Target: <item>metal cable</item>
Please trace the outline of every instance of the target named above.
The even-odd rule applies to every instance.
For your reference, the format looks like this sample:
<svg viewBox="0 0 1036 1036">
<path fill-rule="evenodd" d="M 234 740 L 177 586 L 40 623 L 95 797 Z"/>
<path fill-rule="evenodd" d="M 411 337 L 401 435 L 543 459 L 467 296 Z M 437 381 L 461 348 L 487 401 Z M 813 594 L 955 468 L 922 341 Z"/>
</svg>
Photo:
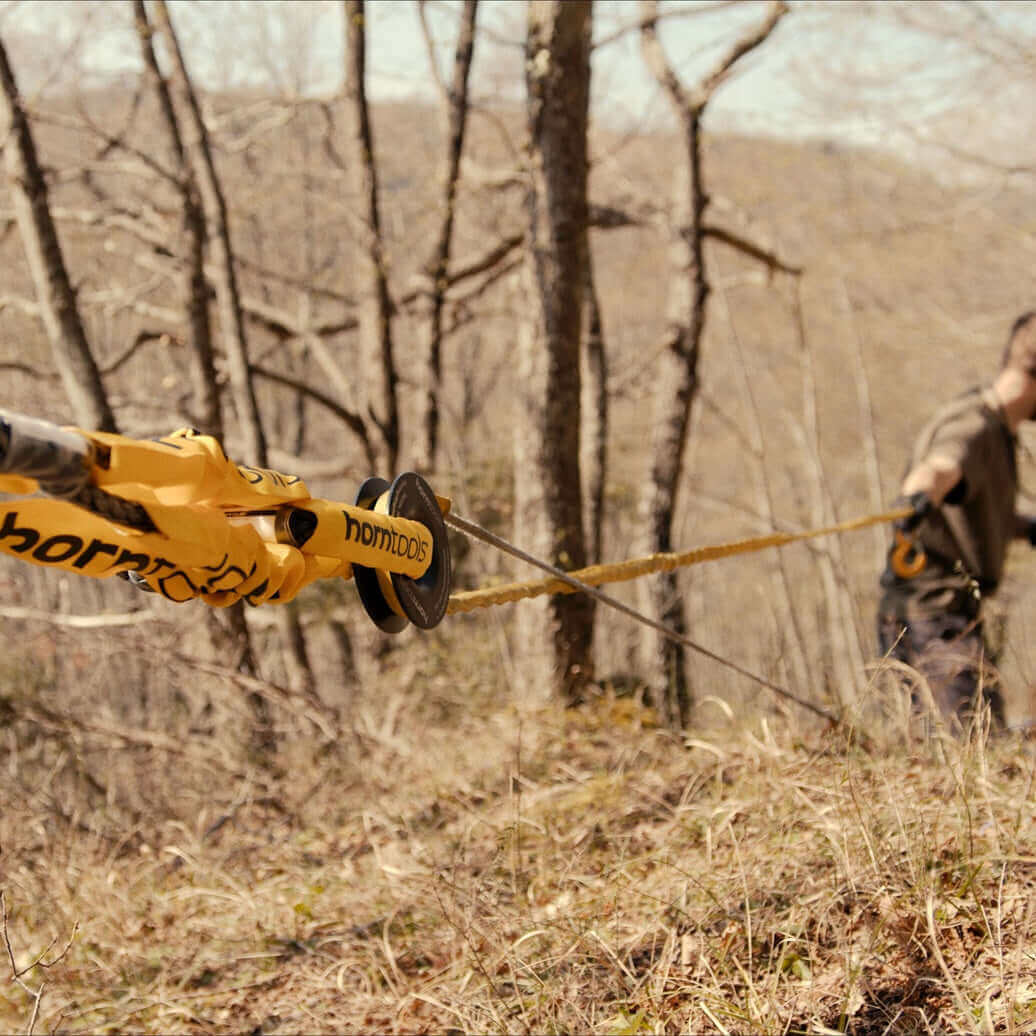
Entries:
<svg viewBox="0 0 1036 1036">
<path fill-rule="evenodd" d="M 781 686 L 719 655 L 688 637 L 643 614 L 569 573 L 522 550 L 488 530 L 451 512 L 447 512 L 443 517 L 447 524 L 473 538 L 486 543 L 514 557 L 549 573 L 553 578 L 575 591 L 582 592 L 599 602 L 654 630 L 670 640 L 680 644 L 745 677 L 824 719 L 833 726 L 838 726 L 838 717 L 827 710 L 794 694 Z"/>
</svg>

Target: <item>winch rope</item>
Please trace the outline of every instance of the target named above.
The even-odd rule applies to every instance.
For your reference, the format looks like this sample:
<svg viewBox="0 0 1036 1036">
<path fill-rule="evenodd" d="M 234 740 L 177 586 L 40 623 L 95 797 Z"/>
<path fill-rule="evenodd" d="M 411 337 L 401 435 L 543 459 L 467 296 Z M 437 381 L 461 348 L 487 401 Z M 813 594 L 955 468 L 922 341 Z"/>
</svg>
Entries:
<svg viewBox="0 0 1036 1036">
<path fill-rule="evenodd" d="M 488 530 L 451 512 L 444 514 L 446 524 L 507 554 L 550 573 L 553 578 L 454 594 L 447 607 L 447 615 L 547 594 L 581 592 L 641 624 L 764 687 L 837 726 L 838 718 L 826 709 L 796 695 L 785 688 L 721 656 L 688 637 L 601 591 L 595 583 L 619 581 L 731 555 L 750 552 L 839 532 L 850 531 L 907 516 L 910 508 L 901 508 L 878 515 L 867 516 L 816 529 L 795 533 L 778 533 L 672 554 L 658 554 L 628 561 L 567 572 L 526 552 Z"/>
<path fill-rule="evenodd" d="M 549 594 L 587 592 L 586 588 L 627 580 L 745 553 L 749 553 L 833 534 L 853 531 L 907 517 L 911 512 L 910 508 L 900 508 L 881 513 L 846 520 L 835 524 L 797 532 L 779 532 L 671 553 L 657 553 L 620 562 L 592 566 L 567 572 L 541 562 L 486 530 L 451 513 L 445 516 L 446 523 L 553 574 L 550 579 L 511 583 L 451 594 L 446 614 L 457 614 Z"/>
</svg>

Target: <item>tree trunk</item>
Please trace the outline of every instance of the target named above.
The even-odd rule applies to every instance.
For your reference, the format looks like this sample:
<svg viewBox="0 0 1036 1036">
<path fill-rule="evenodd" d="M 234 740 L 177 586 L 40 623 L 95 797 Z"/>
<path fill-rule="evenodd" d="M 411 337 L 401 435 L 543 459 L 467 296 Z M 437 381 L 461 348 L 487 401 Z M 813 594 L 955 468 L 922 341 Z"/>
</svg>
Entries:
<svg viewBox="0 0 1036 1036">
<path fill-rule="evenodd" d="M 764 24 L 742 36 L 692 91 L 683 85 L 664 51 L 656 33 L 657 0 L 642 0 L 641 42 L 645 62 L 669 100 L 683 132 L 684 161 L 676 174 L 673 210 L 669 232 L 669 295 L 667 305 L 667 326 L 658 373 L 651 471 L 641 503 L 642 527 L 648 531 L 648 552 L 672 551 L 672 533 L 691 407 L 698 390 L 697 369 L 709 290 L 703 256 L 704 216 L 708 201 L 702 178 L 701 121 L 710 99 L 738 60 L 765 40 L 787 8 L 783 2 L 773 3 Z M 645 676 L 671 726 L 682 727 L 688 725 L 692 700 L 683 647 L 648 630 L 643 639 Z M 662 575 L 646 590 L 654 616 L 677 632 L 686 633 L 685 610 L 675 572 Z"/>
<path fill-rule="evenodd" d="M 213 159 L 208 135 L 165 0 L 156 0 L 155 9 L 159 26 L 166 36 L 172 61 L 172 82 L 186 117 L 183 133 L 183 143 L 199 188 L 208 231 L 208 246 L 211 258 L 221 331 L 237 420 L 243 436 L 247 462 L 262 467 L 267 465 L 267 447 L 249 366 L 248 345 L 235 269 L 226 202 Z"/>
<path fill-rule="evenodd" d="M 588 564 L 601 564 L 603 548 L 604 494 L 607 473 L 609 420 L 608 369 L 603 328 L 593 273 L 593 264 L 588 250 L 584 278 L 582 372 L 582 397 L 581 462 L 584 481 L 584 503 Z"/>
<path fill-rule="evenodd" d="M 529 296 L 528 315 L 521 332 L 516 428 L 516 539 L 562 568 L 578 568 L 586 564 L 580 465 L 580 350 L 583 292 L 588 249 L 587 141 L 590 64 L 591 3 L 587 0 L 535 0 L 530 4 L 526 55 L 527 115 L 530 146 L 530 185 L 528 195 L 528 244 L 525 270 Z M 550 644 L 534 677 L 572 703 L 580 700 L 591 677 L 592 608 L 585 595 L 556 595 L 544 607 L 523 610 L 523 637 L 528 651 Z"/>
<path fill-rule="evenodd" d="M 350 193 L 360 206 L 360 242 L 351 259 L 358 309 L 362 376 L 359 386 L 361 399 L 357 401 L 361 414 L 369 415 L 380 429 L 382 446 L 380 459 L 385 465 L 384 477 L 392 478 L 396 474 L 400 444 L 400 422 L 398 394 L 398 374 L 395 365 L 391 318 L 392 312 L 380 222 L 378 179 L 365 85 L 366 51 L 365 5 L 363 0 L 345 0 L 346 49 L 345 88 L 348 151 L 346 168 Z"/>
<path fill-rule="evenodd" d="M 188 330 L 188 343 L 192 351 L 191 379 L 196 410 L 194 421 L 198 430 L 223 441 L 224 427 L 214 360 L 214 347 L 209 308 L 209 289 L 204 273 L 205 248 L 207 227 L 196 179 L 188 161 L 179 122 L 174 108 L 167 81 L 160 70 L 152 41 L 154 33 L 143 0 L 131 0 L 146 77 L 157 100 L 162 124 L 175 165 L 176 184 L 180 197 L 180 257 L 182 261 L 181 292 Z"/>
<path fill-rule="evenodd" d="M 708 293 L 702 254 L 702 219 L 706 203 L 701 177 L 700 124 L 698 114 L 690 111 L 684 121 L 685 162 L 677 172 L 672 217 L 669 232 L 669 288 L 666 335 L 657 370 L 651 469 L 641 502 L 640 524 L 648 536 L 647 553 L 673 551 L 673 520 L 677 508 L 691 407 L 699 386 L 697 368 Z M 643 637 L 645 679 L 671 726 L 683 728 L 689 720 L 693 694 L 687 677 L 684 647 L 646 628 Z M 652 615 L 680 634 L 687 634 L 685 610 L 676 572 L 664 573 L 643 585 Z"/>
<path fill-rule="evenodd" d="M 439 459 L 440 403 L 442 371 L 443 317 L 448 280 L 456 202 L 468 109 L 468 82 L 474 47 L 476 14 L 479 0 L 465 0 L 461 24 L 455 50 L 452 80 L 448 90 L 443 89 L 443 108 L 446 127 L 447 147 L 442 177 L 441 217 L 434 246 L 422 272 L 422 291 L 418 298 L 418 310 L 422 317 L 427 367 L 423 419 L 423 452 L 425 463 L 430 470 L 437 470 Z"/>
<path fill-rule="evenodd" d="M 0 42 L 0 101 L 7 126 L 5 132 L 6 166 L 16 220 L 39 303 L 42 320 L 52 347 L 54 359 L 76 422 L 86 429 L 115 432 L 116 423 L 79 314 L 75 292 L 71 284 L 50 210 L 48 190 L 17 84 L 4 47 Z"/>
<path fill-rule="evenodd" d="M 167 38 L 172 59 L 172 79 L 186 117 L 186 131 L 180 133 L 183 149 L 200 190 L 205 223 L 208 231 L 207 243 L 211 257 L 224 346 L 237 417 L 244 439 L 249 462 L 264 468 L 268 463 L 266 441 L 249 363 L 249 351 L 235 266 L 226 202 L 213 159 L 207 131 L 165 1 L 155 0 L 158 21 Z M 278 609 L 275 614 L 287 671 L 294 689 L 312 691 L 314 680 L 297 614 L 293 609 Z M 225 613 L 230 636 L 242 643 L 242 662 L 255 666 L 242 605 L 235 605 Z M 267 713 L 265 700 L 256 695 L 253 702 L 260 722 Z M 201 302 L 196 296 L 192 296 L 200 309 Z M 192 278 L 194 288 L 201 285 Z"/>
</svg>

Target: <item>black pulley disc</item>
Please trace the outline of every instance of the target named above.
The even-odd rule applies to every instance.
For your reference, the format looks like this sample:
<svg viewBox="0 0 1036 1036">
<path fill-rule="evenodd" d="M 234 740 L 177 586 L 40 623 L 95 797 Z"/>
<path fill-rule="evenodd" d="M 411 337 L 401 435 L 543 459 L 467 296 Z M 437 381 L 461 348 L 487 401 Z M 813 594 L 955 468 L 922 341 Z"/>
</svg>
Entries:
<svg viewBox="0 0 1036 1036">
<path fill-rule="evenodd" d="M 433 544 L 432 559 L 426 572 L 418 579 L 354 564 L 353 575 L 362 603 L 370 618 L 383 632 L 398 633 L 407 627 L 408 621 L 423 629 L 434 628 L 444 617 L 451 587 L 451 559 L 446 527 L 434 494 L 424 479 L 411 471 L 399 475 L 391 485 L 383 479 L 374 476 L 364 481 L 357 494 L 356 505 L 371 510 L 377 508 L 394 517 L 402 517 L 419 522 L 429 530 Z M 387 579 L 399 605 L 402 616 L 390 604 L 381 581 Z"/>
<path fill-rule="evenodd" d="M 433 548 L 432 559 L 425 573 L 416 579 L 397 573 L 390 573 L 391 583 L 403 611 L 412 623 L 422 629 L 431 629 L 440 623 L 446 612 L 451 586 L 452 571 L 450 548 L 445 524 L 436 498 L 426 481 L 414 472 L 404 472 L 395 479 L 389 492 L 388 513 L 393 516 L 411 519 L 425 526 L 431 534 Z"/>
<path fill-rule="evenodd" d="M 353 578 L 362 603 L 369 616 L 378 628 L 387 633 L 399 633 L 407 627 L 408 622 L 405 617 L 397 614 L 391 607 L 386 599 L 379 583 L 377 570 L 369 567 L 353 564 Z M 355 501 L 356 506 L 371 510 L 381 495 L 390 489 L 390 483 L 380 477 L 369 477 L 360 486 Z"/>
</svg>

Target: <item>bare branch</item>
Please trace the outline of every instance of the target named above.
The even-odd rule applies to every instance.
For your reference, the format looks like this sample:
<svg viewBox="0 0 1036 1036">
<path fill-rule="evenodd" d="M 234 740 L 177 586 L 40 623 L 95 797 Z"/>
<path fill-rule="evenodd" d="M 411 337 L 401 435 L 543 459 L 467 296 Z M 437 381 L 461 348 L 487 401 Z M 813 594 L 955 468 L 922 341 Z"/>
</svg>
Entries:
<svg viewBox="0 0 1036 1036">
<path fill-rule="evenodd" d="M 44 622 L 53 625 L 76 629 L 93 629 L 119 627 L 142 624 L 159 620 L 160 616 L 156 613 L 146 610 L 123 613 L 109 613 L 94 615 L 63 614 L 10 605 L 0 605 L 0 617 L 11 620 Z"/>
<path fill-rule="evenodd" d="M 687 111 L 693 108 L 692 98 L 683 85 L 672 66 L 658 37 L 656 29 L 659 17 L 657 0 L 642 0 L 641 7 L 643 12 L 640 21 L 640 31 L 641 49 L 645 62 L 656 80 L 668 93 L 673 104 L 680 109 Z"/>
<path fill-rule="evenodd" d="M 457 267 L 450 271 L 447 277 L 448 284 L 452 286 L 481 273 L 502 262 L 509 257 L 514 250 L 521 246 L 525 239 L 525 235 L 523 231 L 505 238 L 485 254 L 462 261 Z"/>
<path fill-rule="evenodd" d="M 520 186 L 526 183 L 527 177 L 522 169 L 514 167 L 493 170 L 487 169 L 469 157 L 465 157 L 462 161 L 462 174 L 465 180 L 480 188 L 489 189 L 502 189 L 514 186 Z"/>
<path fill-rule="evenodd" d="M 701 229 L 704 236 L 721 242 L 764 264 L 772 272 L 781 272 L 796 276 L 800 275 L 803 271 L 801 267 L 791 265 L 783 260 L 774 252 L 752 242 L 725 228 L 709 224 L 704 224 Z"/>
<path fill-rule="evenodd" d="M 100 211 L 92 209 L 76 209 L 54 206 L 51 213 L 56 221 L 75 222 L 88 227 L 103 227 L 122 231 L 138 239 L 162 254 L 168 254 L 168 229 L 150 229 L 144 211 L 134 213 L 125 209 L 117 209 L 110 211 Z"/>
<path fill-rule="evenodd" d="M 791 10 L 785 0 L 776 0 L 771 4 L 766 18 L 757 28 L 738 39 L 727 54 L 722 58 L 712 72 L 705 77 L 695 92 L 695 101 L 699 109 L 703 109 L 715 91 L 725 80 L 736 63 L 743 57 L 761 45 L 771 34 L 782 17 Z"/>
<path fill-rule="evenodd" d="M 660 17 L 657 0 L 643 0 L 644 13 L 640 21 L 642 50 L 646 62 L 657 80 L 669 94 L 674 104 L 688 113 L 701 114 L 718 88 L 725 80 L 737 62 L 767 39 L 779 21 L 790 9 L 784 0 L 776 0 L 771 4 L 766 19 L 755 29 L 740 37 L 719 61 L 712 71 L 705 76 L 693 90 L 688 90 L 680 80 L 657 36 L 656 27 Z"/>
<path fill-rule="evenodd" d="M 292 315 L 276 307 L 252 298 L 242 298 L 242 308 L 246 316 L 255 323 L 282 340 L 300 338 L 307 334 L 312 334 L 324 337 L 355 329 L 358 325 L 358 319 L 353 316 L 348 316 L 331 321 L 315 325 L 307 329 L 300 327 Z"/>
<path fill-rule="evenodd" d="M 78 130 L 86 129 L 91 135 L 103 145 L 102 157 L 111 151 L 118 150 L 138 160 L 148 170 L 162 179 L 179 187 L 180 181 L 174 172 L 168 169 L 155 159 L 153 155 L 126 142 L 122 137 L 114 136 L 95 124 L 80 105 L 79 117 L 75 118 L 58 113 L 34 111 L 33 115 L 37 122 L 67 129 Z M 98 168 L 112 168 L 110 164 Z"/>
<path fill-rule="evenodd" d="M 130 360 L 143 345 L 155 342 L 168 345 L 174 343 L 179 346 L 185 345 L 182 341 L 169 333 L 164 331 L 141 330 L 137 335 L 132 343 L 117 357 L 102 369 L 102 374 L 109 375 L 117 371 Z"/>
<path fill-rule="evenodd" d="M 662 12 L 657 12 L 653 15 L 644 15 L 619 27 L 607 35 L 602 37 L 593 44 L 593 50 L 599 50 L 621 39 L 630 33 L 640 31 L 648 24 L 654 25 L 663 20 L 671 20 L 709 14 L 742 4 L 742 0 L 722 0 L 711 5 L 680 8 Z"/>
<path fill-rule="evenodd" d="M 450 300 L 455 307 L 461 307 L 484 294 L 492 285 L 520 267 L 523 261 L 520 255 L 507 262 L 500 264 L 492 268 L 486 277 L 474 287 L 462 295 L 451 295 Z M 458 324 L 448 329 L 447 334 L 451 334 L 461 324 L 458 320 Z"/>
<path fill-rule="evenodd" d="M 439 95 L 441 107 L 448 109 L 450 101 L 449 93 L 440 70 L 435 51 L 435 45 L 428 22 L 426 11 L 426 0 L 417 0 L 417 11 L 430 69 L 434 84 Z"/>
<path fill-rule="evenodd" d="M 28 299 L 12 296 L 0 297 L 0 312 L 9 307 L 17 309 L 28 316 L 35 317 L 39 317 L 41 312 L 38 304 Z"/>
<path fill-rule="evenodd" d="M 28 365 L 16 362 L 0 362 L 0 372 L 14 372 L 24 374 L 34 379 L 58 380 L 59 375 L 49 372 L 42 372 Z"/>
<path fill-rule="evenodd" d="M 12 977 L 17 980 L 37 967 L 48 969 L 59 963 L 68 953 L 79 928 L 78 921 L 74 923 L 72 932 L 65 947 L 54 959 L 47 961 L 42 960 L 53 947 L 57 941 L 57 937 L 53 938 L 47 946 L 36 958 L 31 964 L 19 969 L 16 964 L 9 936 L 8 921 L 8 914 L 4 890 L 0 889 L 0 918 L 4 941 L 12 971 Z M 43 989 L 37 995 L 37 1002 Z"/>
<path fill-rule="evenodd" d="M 364 451 L 365 457 L 372 469 L 376 466 L 373 448 L 369 436 L 366 424 L 360 415 L 344 406 L 335 399 L 299 379 L 264 366 L 253 363 L 250 368 L 253 374 L 302 394 L 320 404 L 345 423 L 360 441 Z"/>
<path fill-rule="evenodd" d="M 150 303 L 138 298 L 130 297 L 123 292 L 108 289 L 95 292 L 84 292 L 80 297 L 84 305 L 103 305 L 127 309 L 138 314 L 176 326 L 180 321 L 180 316 L 177 311 Z"/>
<path fill-rule="evenodd" d="M 351 296 L 337 290 L 313 285 L 307 278 L 293 277 L 280 271 L 273 270 L 261 264 L 240 255 L 235 255 L 235 263 L 241 269 L 277 284 L 297 289 L 317 297 L 321 297 L 351 307 L 355 304 L 354 300 Z"/>
</svg>

